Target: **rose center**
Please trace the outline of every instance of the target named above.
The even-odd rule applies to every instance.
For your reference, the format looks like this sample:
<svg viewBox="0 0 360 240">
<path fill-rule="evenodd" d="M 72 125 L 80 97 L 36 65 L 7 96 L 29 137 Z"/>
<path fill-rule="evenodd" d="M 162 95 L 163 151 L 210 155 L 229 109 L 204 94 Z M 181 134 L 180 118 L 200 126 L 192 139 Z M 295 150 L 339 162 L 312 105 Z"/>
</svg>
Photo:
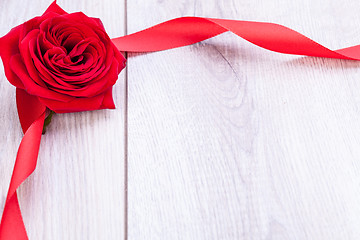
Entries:
<svg viewBox="0 0 360 240">
<path fill-rule="evenodd" d="M 79 56 L 75 56 L 70 58 L 71 62 L 76 63 L 74 62 L 78 62 L 79 58 Z"/>
</svg>

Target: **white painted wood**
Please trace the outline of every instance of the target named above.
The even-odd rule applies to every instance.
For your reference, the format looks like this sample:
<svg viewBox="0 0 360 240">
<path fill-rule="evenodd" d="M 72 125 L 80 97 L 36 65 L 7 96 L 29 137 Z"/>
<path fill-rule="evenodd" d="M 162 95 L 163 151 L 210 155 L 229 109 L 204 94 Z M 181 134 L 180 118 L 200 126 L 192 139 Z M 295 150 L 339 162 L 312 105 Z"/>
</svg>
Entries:
<svg viewBox="0 0 360 240">
<path fill-rule="evenodd" d="M 124 76 L 123 72 L 114 88 L 114 95 L 117 109 L 69 114 L 56 115 L 42 140 L 37 168 L 32 176 L 20 187 L 19 194 L 21 208 L 30 240 L 35 239 L 122 239 L 124 235 L 124 106 L 125 99 L 124 90 Z M 2 212 L 16 154 L 22 135 L 16 111 L 15 96 L 15 88 L 8 83 L 0 67 L 0 100 L 1 118 L 0 133 L 0 204 Z M 110 37 L 124 35 L 124 1 L 107 0 L 103 1 L 81 1 L 59 0 L 58 4 L 69 12 L 82 11 L 88 15 L 101 18 Z M 12 28 L 31 18 L 42 14 L 52 1 L 0 1 L 0 36 L 4 35 Z"/>
<path fill-rule="evenodd" d="M 360 147 L 359 107 L 360 103 L 360 62 L 287 56 L 263 50 L 228 33 L 193 46 L 150 54 L 130 54 L 128 62 L 128 100 L 129 110 L 128 141 L 128 239 L 355 239 L 360 237 Z M 194 15 L 200 16 L 276 22 L 299 31 L 331 48 L 337 48 L 359 44 L 360 34 L 360 6 L 357 1 L 337 2 L 322 0 L 276 0 L 270 1 L 220 0 L 178 1 L 136 0 L 127 2 L 128 29 L 131 33 L 173 17 Z"/>
</svg>

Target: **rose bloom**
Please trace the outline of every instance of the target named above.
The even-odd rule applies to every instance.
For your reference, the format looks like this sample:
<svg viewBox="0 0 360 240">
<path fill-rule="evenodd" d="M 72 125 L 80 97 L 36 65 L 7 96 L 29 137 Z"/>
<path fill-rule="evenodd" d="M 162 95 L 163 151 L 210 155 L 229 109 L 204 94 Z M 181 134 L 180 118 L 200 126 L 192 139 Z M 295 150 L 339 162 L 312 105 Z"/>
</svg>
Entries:
<svg viewBox="0 0 360 240">
<path fill-rule="evenodd" d="M 110 108 L 115 108 L 112 96 L 112 87 L 116 82 L 118 75 L 125 66 L 125 59 L 111 41 L 99 19 L 88 17 L 81 12 L 69 14 L 64 11 L 54 2 L 42 16 L 34 18 L 12 29 L 7 35 L 0 39 L 0 53 L 4 66 L 6 76 L 10 83 L 17 87 L 25 90 L 28 94 L 36 96 L 48 108 L 58 113 L 83 111 Z"/>
</svg>

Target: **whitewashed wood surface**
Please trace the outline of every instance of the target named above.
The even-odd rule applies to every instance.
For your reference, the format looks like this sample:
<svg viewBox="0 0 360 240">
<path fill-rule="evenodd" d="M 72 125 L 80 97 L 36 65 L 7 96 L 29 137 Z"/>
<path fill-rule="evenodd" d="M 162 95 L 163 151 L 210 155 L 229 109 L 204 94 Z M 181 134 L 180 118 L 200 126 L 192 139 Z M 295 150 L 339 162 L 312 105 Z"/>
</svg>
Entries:
<svg viewBox="0 0 360 240">
<path fill-rule="evenodd" d="M 118 109 L 83 113 L 57 115 L 42 141 L 38 167 L 34 173 L 19 190 L 20 202 L 30 239 L 265 239 L 359 239 L 360 233 L 360 62 L 282 55 L 258 48 L 230 33 L 226 33 L 193 46 L 149 54 L 129 54 L 127 71 L 122 73 L 114 91 Z M 356 1 L 337 2 L 328 0 L 275 0 L 271 1 L 219 0 L 178 1 L 138 0 L 75 1 L 59 0 L 58 4 L 68 11 L 82 11 L 91 16 L 100 17 L 111 37 L 134 32 L 171 18 L 182 16 L 199 16 L 275 22 L 292 28 L 333 49 L 360 44 L 360 3 Z M 17 119 L 14 88 L 7 83 L 1 67 L 0 79 L 0 120 L 0 204 L 3 208 L 16 151 L 21 138 L 21 131 Z M 0 4 L 0 34 L 4 34 L 12 27 L 41 13 L 51 1 L 26 1 L 2 0 Z"/>
<path fill-rule="evenodd" d="M 356 62 L 280 55 L 261 49 L 229 33 L 193 46 L 151 54 L 130 54 L 128 63 L 128 239 L 354 239 L 360 239 L 360 114 L 360 64 Z M 135 0 L 127 2 L 128 32 L 132 33 L 159 22 L 178 16 L 200 16 L 275 22 L 280 23 L 299 31 L 331 48 L 338 48 L 360 43 L 360 2 L 354 1 L 299 0 L 294 1 L 282 0 L 262 1 L 230 0 L 177 1 Z"/>
</svg>

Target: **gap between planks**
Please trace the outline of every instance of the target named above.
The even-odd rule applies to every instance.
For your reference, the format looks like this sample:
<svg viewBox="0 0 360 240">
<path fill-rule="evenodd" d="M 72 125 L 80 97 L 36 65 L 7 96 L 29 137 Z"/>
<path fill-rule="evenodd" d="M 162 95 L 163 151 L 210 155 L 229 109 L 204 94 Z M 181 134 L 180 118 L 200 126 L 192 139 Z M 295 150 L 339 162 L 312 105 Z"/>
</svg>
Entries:
<svg viewBox="0 0 360 240">
<path fill-rule="evenodd" d="M 124 240 L 128 240 L 128 70 L 127 63 L 126 61 L 125 73 L 125 77 L 124 90 L 125 94 L 124 113 Z M 128 26 L 127 5 L 127 0 L 124 0 L 124 35 L 128 34 Z M 127 61 L 128 60 L 128 56 L 127 52 L 123 52 Z"/>
</svg>

